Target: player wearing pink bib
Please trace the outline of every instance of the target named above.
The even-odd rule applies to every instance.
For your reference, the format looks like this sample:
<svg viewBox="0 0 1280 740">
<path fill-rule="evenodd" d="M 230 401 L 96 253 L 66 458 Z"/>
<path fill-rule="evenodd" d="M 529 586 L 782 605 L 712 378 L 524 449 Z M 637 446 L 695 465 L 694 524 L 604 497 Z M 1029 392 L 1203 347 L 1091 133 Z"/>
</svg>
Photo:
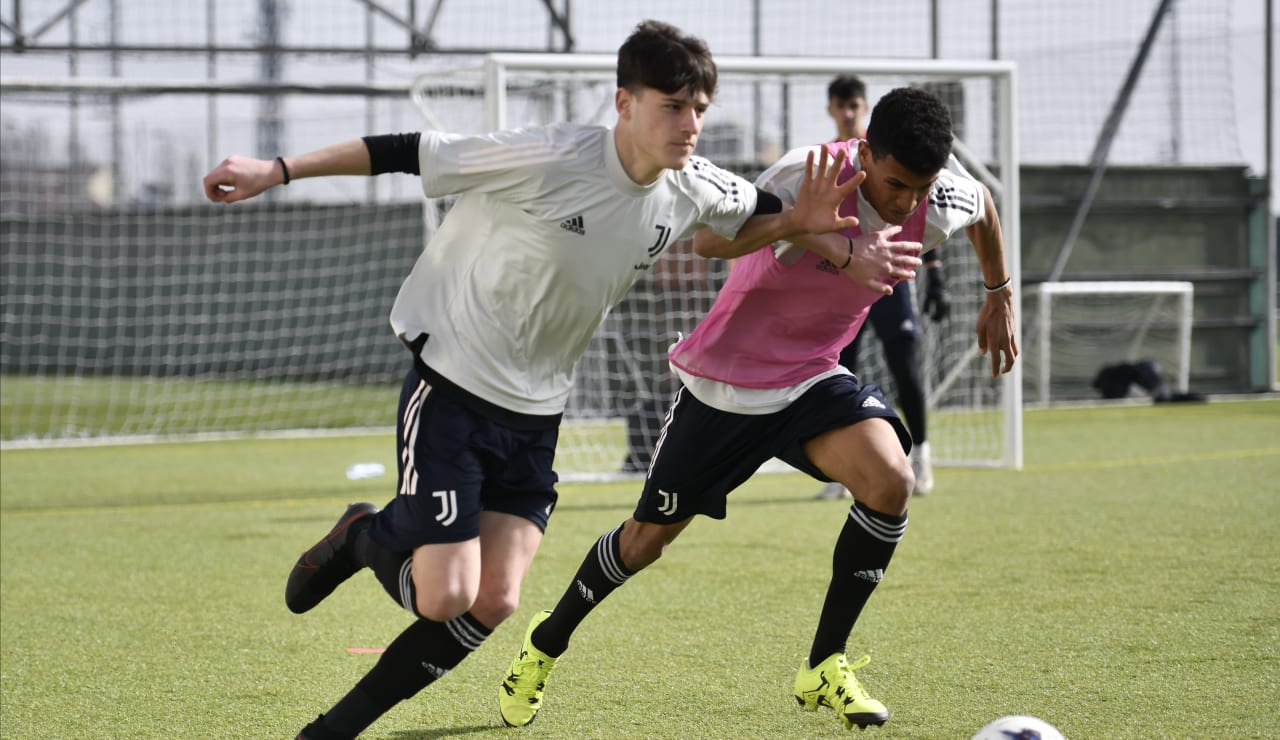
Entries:
<svg viewBox="0 0 1280 740">
<path fill-rule="evenodd" d="M 846 642 L 868 598 L 881 580 L 907 524 L 907 507 L 914 485 L 908 433 L 877 387 L 863 384 L 838 362 L 839 353 L 865 320 L 871 305 L 905 274 L 867 282 L 859 265 L 887 252 L 917 253 L 964 227 L 975 247 L 989 288 L 977 325 L 979 349 L 991 353 L 993 375 L 1010 370 L 1016 357 L 1013 305 L 998 218 L 989 193 L 950 158 L 951 122 L 946 108 L 935 96 L 904 87 L 889 93 L 876 106 L 866 138 L 827 146 L 853 154 L 837 181 L 866 177 L 840 206 L 839 215 L 857 217 L 859 224 L 838 233 L 792 237 L 796 245 L 775 242 L 769 250 L 701 230 L 695 238 L 695 250 L 704 257 L 739 258 L 710 312 L 688 337 L 671 349 L 671 363 L 684 386 L 677 392 L 661 432 L 638 504 L 631 518 L 597 540 L 553 611 L 537 614 L 498 694 L 504 722 L 525 725 L 537 715 L 549 673 L 581 620 L 627 578 L 655 561 L 697 514 L 724 519 L 727 496 L 773 456 L 823 481 L 837 480 L 856 494 L 834 549 L 832 576 L 809 653 L 793 685 L 796 699 L 804 708 L 831 707 L 846 727 L 884 724 L 889 712 L 864 690 L 852 672 L 870 661 L 866 656 L 850 664 L 845 655 Z M 793 203 L 813 149 L 789 152 L 756 181 L 759 188 Z M 831 255 L 837 245 L 847 248 L 844 265 L 813 254 Z"/>
<path fill-rule="evenodd" d="M 868 315 L 870 306 L 884 295 L 856 284 L 850 286 L 830 262 L 810 252 L 798 253 L 799 260 L 786 265 L 773 250 L 761 249 L 737 259 L 712 308 L 688 338 L 673 347 L 669 359 L 680 375 L 702 378 L 740 388 L 778 389 L 797 386 L 836 367 L 841 349 L 855 336 Z M 927 207 L 920 205 L 895 236 L 902 241 L 919 243 L 924 236 Z M 846 166 L 837 182 L 845 182 L 858 171 L 855 151 L 847 141 L 826 145 L 833 156 L 840 151 L 846 152 Z M 806 150 L 799 150 L 762 175 L 762 180 L 792 168 L 790 163 Z M 840 215 L 859 217 L 856 194 L 841 204 Z M 850 241 L 863 235 L 860 226 L 840 232 Z"/>
</svg>

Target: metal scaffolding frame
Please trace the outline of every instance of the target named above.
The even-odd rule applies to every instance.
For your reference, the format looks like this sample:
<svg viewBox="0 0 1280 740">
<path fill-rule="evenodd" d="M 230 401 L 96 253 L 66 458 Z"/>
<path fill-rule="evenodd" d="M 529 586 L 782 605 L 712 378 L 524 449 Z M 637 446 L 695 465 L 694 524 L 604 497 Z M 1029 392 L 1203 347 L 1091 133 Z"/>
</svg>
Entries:
<svg viewBox="0 0 1280 740">
<path fill-rule="evenodd" d="M 380 17 L 405 31 L 404 45 L 377 46 L 366 36 L 364 44 L 338 45 L 299 45 L 283 44 L 268 34 L 251 44 L 230 44 L 217 42 L 211 35 L 204 44 L 121 44 L 114 35 L 106 43 L 83 43 L 73 38 L 69 43 L 46 43 L 41 40 L 61 24 L 74 22 L 76 13 L 82 6 L 92 2 L 109 4 L 109 14 L 114 15 L 116 0 L 67 0 L 62 8 L 45 19 L 32 19 L 24 12 L 22 0 L 13 0 L 11 15 L 0 19 L 0 52 L 21 53 L 77 53 L 230 54 L 264 54 L 303 53 L 375 56 L 393 55 L 413 58 L 420 54 L 481 54 L 504 50 L 490 46 L 478 47 L 451 46 L 437 41 L 435 27 L 447 0 L 403 0 L 404 11 L 390 9 L 388 0 L 350 0 L 364 7 L 369 18 Z M 542 6 L 549 24 L 546 52 L 571 52 L 576 49 L 571 24 L 571 0 L 527 0 L 532 5 Z M 261 11 L 273 16 L 279 13 L 278 0 L 261 0 Z M 208 7 L 212 17 L 215 4 L 210 1 Z M 525 48 L 504 51 L 531 51 Z"/>
</svg>

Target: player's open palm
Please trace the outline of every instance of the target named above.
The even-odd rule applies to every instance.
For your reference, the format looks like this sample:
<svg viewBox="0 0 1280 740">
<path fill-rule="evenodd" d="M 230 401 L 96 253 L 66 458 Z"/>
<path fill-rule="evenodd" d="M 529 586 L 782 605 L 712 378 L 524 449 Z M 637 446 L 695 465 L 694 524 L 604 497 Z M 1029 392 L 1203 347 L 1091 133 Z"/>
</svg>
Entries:
<svg viewBox="0 0 1280 740">
<path fill-rule="evenodd" d="M 922 263 L 919 257 L 923 245 L 919 242 L 894 240 L 894 237 L 902 231 L 902 225 L 889 225 L 880 230 L 865 233 L 851 240 L 849 265 L 843 271 L 863 287 L 885 295 L 892 293 L 894 282 L 915 278 L 915 269 Z"/>
<path fill-rule="evenodd" d="M 263 160 L 233 155 L 226 159 L 206 175 L 203 180 L 203 186 L 206 197 L 213 202 L 232 203 L 250 198 L 263 192 L 279 182 L 275 161 Z"/>
<path fill-rule="evenodd" d="M 807 156 L 805 176 L 797 195 L 791 214 L 794 225 L 804 233 L 819 234 L 856 227 L 858 223 L 856 216 L 839 216 L 839 205 L 850 195 L 866 177 L 865 173 L 860 171 L 843 183 L 837 184 L 838 176 L 844 168 L 846 153 L 842 150 L 832 159 L 826 147 L 821 147 L 821 152 L 817 157 L 812 149 Z"/>
</svg>

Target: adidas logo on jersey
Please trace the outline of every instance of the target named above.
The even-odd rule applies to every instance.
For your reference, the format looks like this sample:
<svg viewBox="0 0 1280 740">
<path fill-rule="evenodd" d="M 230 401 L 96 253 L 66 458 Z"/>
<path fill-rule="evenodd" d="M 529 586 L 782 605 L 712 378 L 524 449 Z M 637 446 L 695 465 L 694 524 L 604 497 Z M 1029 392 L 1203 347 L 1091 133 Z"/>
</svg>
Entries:
<svg viewBox="0 0 1280 740">
<path fill-rule="evenodd" d="M 884 404 L 874 397 L 867 397 L 861 404 L 861 408 L 878 408 L 883 409 L 885 408 Z"/>
<path fill-rule="evenodd" d="M 561 222 L 560 227 L 565 230 L 570 231 L 579 235 L 585 235 L 585 229 L 583 216 L 579 215 L 565 220 Z"/>
</svg>

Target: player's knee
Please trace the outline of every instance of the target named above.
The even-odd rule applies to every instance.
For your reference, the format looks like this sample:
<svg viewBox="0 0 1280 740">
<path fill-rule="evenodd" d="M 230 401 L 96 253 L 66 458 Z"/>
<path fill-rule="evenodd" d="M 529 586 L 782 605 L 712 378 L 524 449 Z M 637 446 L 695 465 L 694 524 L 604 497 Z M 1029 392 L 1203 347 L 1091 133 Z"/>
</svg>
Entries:
<svg viewBox="0 0 1280 740">
<path fill-rule="evenodd" d="M 873 509 L 887 514 L 900 515 L 906 512 L 915 484 L 915 477 L 909 461 L 905 456 L 900 460 L 884 468 L 864 489 L 854 492 L 857 498 Z"/>
<path fill-rule="evenodd" d="M 904 456 L 899 464 L 892 467 L 885 483 L 884 494 L 888 507 L 885 511 L 900 515 L 906 512 L 915 484 L 915 475 L 908 459 Z"/>
<path fill-rule="evenodd" d="M 650 565 L 661 557 L 669 543 L 660 537 L 647 537 L 623 538 L 619 545 L 620 555 L 624 565 L 632 572 L 636 572 Z"/>
<path fill-rule="evenodd" d="M 476 598 L 470 610 L 471 614 L 479 621 L 492 629 L 515 613 L 519 605 L 519 594 L 518 589 L 482 589 Z"/>
<path fill-rule="evenodd" d="M 434 589 L 430 593 L 419 588 L 415 594 L 415 607 L 417 615 L 428 620 L 440 622 L 446 622 L 457 617 L 471 609 L 476 599 L 475 593 L 462 589 Z"/>
</svg>

